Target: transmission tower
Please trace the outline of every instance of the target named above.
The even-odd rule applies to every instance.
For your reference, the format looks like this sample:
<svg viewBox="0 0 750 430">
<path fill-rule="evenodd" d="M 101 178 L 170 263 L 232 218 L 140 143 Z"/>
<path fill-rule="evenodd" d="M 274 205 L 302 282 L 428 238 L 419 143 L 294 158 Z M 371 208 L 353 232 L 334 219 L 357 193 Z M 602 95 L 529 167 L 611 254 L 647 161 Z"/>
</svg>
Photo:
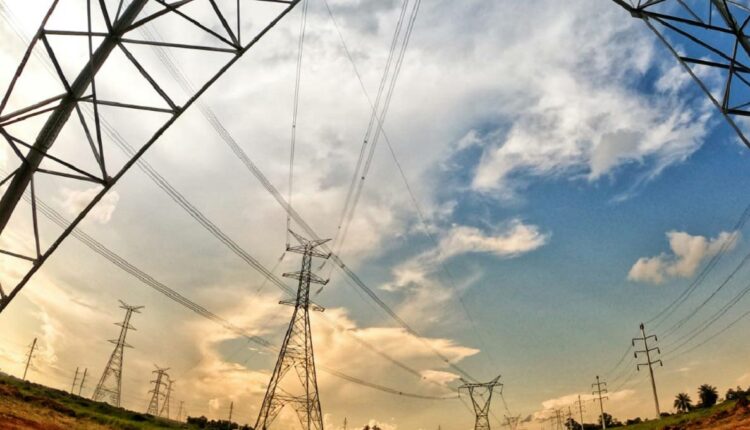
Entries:
<svg viewBox="0 0 750 430">
<path fill-rule="evenodd" d="M 35 338 L 30 346 L 30 349 L 28 354 L 22 380 L 26 380 L 27 373 L 31 362 L 31 360 L 33 357 L 34 351 L 36 347 L 37 342 L 37 338 Z"/>
<path fill-rule="evenodd" d="M 180 401 L 178 412 L 176 419 L 177 422 L 181 421 L 183 406 L 184 405 L 184 401 Z"/>
<path fill-rule="evenodd" d="M 82 390 L 84 386 L 87 374 L 87 368 L 85 368 L 83 374 L 79 387 L 78 395 L 81 396 Z"/>
<path fill-rule="evenodd" d="M 724 117 L 746 146 L 750 146 L 750 142 L 739 125 L 750 113 L 750 81 L 747 76 L 750 71 L 750 43 L 747 26 L 750 9 L 746 3 L 729 0 L 662 0 L 654 1 L 612 0 L 628 11 L 632 17 L 641 19 L 671 53 Z"/>
<path fill-rule="evenodd" d="M 635 359 L 639 358 L 639 354 L 645 354 L 646 358 L 646 363 L 637 363 L 637 370 L 640 371 L 641 366 L 647 366 L 649 370 L 650 378 L 654 400 L 657 420 L 660 416 L 660 410 L 654 374 L 652 365 L 657 363 L 661 366 L 663 366 L 661 359 L 653 360 L 652 361 L 651 354 L 654 350 L 659 354 L 661 353 L 658 347 L 649 348 L 648 340 L 653 338 L 654 342 L 658 341 L 657 335 L 646 335 L 644 325 L 642 322 L 639 326 L 643 337 L 637 338 L 633 338 L 632 345 L 635 346 L 635 341 L 642 341 L 644 346 L 644 350 L 638 350 L 634 352 Z"/>
<path fill-rule="evenodd" d="M 70 393 L 73 394 L 74 394 L 74 390 L 78 379 L 79 369 L 79 367 L 77 367 L 75 373 L 73 381 L 71 387 Z"/>
<path fill-rule="evenodd" d="M 152 396 L 149 403 L 148 408 L 146 413 L 155 416 L 159 416 L 160 410 L 159 406 L 161 398 L 167 394 L 162 392 L 162 386 L 166 385 L 162 378 L 166 375 L 168 379 L 170 377 L 166 374 L 167 368 L 159 368 L 157 365 L 156 368 L 152 373 L 156 373 L 155 380 L 150 381 L 155 385 L 153 389 L 148 392 L 152 394 Z"/>
<path fill-rule="evenodd" d="M 321 252 L 316 248 L 329 240 L 308 240 L 290 230 L 290 232 L 300 245 L 287 247 L 287 251 L 302 254 L 301 271 L 283 274 L 282 276 L 299 280 L 296 299 L 279 302 L 294 307 L 292 317 L 282 345 L 276 365 L 265 395 L 255 429 L 260 430 L 267 430 L 285 405 L 290 404 L 296 412 L 304 430 L 323 430 L 323 424 L 314 359 L 313 344 L 308 310 L 323 311 L 323 308 L 310 301 L 310 284 L 324 285 L 328 282 L 311 272 L 312 257 L 327 259 L 330 255 Z M 293 367 L 301 385 L 291 382 L 285 377 Z M 290 390 L 296 387 L 295 391 Z"/>
<path fill-rule="evenodd" d="M 459 390 L 467 390 L 471 399 L 475 415 L 475 430 L 490 430 L 489 414 L 492 396 L 496 386 L 500 388 L 502 394 L 502 385 L 499 381 L 501 375 L 499 375 L 488 383 L 470 383 L 462 379 L 463 384 L 459 388 Z"/>
<path fill-rule="evenodd" d="M 591 385 L 596 388 L 592 393 L 593 395 L 598 396 L 599 406 L 600 404 L 600 414 L 602 429 L 606 429 L 606 424 L 605 415 L 603 407 L 603 400 L 608 399 L 608 396 L 603 396 L 603 394 L 609 393 L 606 387 L 607 383 L 600 381 L 598 374 L 596 377 L 596 382 Z"/>
<path fill-rule="evenodd" d="M 31 213 L 25 221 L 30 225 L 26 248 L 35 250 L 25 255 L 15 250 L 2 249 L 2 255 L 25 265 L 21 276 L 6 283 L 12 287 L 8 293 L 0 287 L 0 309 L 1 313 L 61 243 L 104 196 L 181 115 L 301 0 L 246 0 L 239 2 L 209 2 L 132 0 L 128 2 L 58 0 L 52 2 L 0 101 L 0 139 L 6 142 L 16 157 L 8 168 L 9 174 L 0 180 L 5 189 L 0 199 L 0 238 L 13 218 L 25 217 L 26 210 L 16 208 L 26 192 L 30 191 Z M 57 190 L 61 186 L 94 186 L 95 194 L 62 232 L 50 232 L 50 240 L 40 241 L 36 202 L 39 174 Z M 153 50 L 158 56 L 166 53 L 193 62 L 186 65 L 185 85 L 174 85 L 173 80 L 162 77 L 165 65 L 152 64 Z M 111 154 L 112 135 L 136 135 L 137 144 L 123 156 Z M 39 60 L 53 76 L 51 84 L 39 85 L 39 71 L 29 66 L 30 61 Z M 70 45 L 77 42 L 85 54 L 75 57 Z M 27 99 L 32 91 L 45 91 L 30 104 Z M 168 34 L 170 40 L 161 40 L 159 33 Z M 121 73 L 111 73 L 114 67 Z"/>
<path fill-rule="evenodd" d="M 133 313 L 139 313 L 144 306 L 131 306 L 126 304 L 120 300 L 120 307 L 126 311 L 123 322 L 114 324 L 121 327 L 120 335 L 117 340 L 108 341 L 116 345 L 110 357 L 92 396 L 93 401 L 104 401 L 118 407 L 120 406 L 121 398 L 122 374 L 125 347 L 133 348 L 126 343 L 126 336 L 128 331 L 136 329 L 129 324 Z"/>
<path fill-rule="evenodd" d="M 520 419 L 520 415 L 516 416 L 511 416 L 505 415 L 504 417 L 506 421 L 505 425 L 511 430 L 516 430 L 518 426 Z"/>
<path fill-rule="evenodd" d="M 170 377 L 166 389 L 165 399 L 162 407 L 159 413 L 159 416 L 164 417 L 168 419 L 170 418 L 170 401 L 173 388 L 172 387 L 174 382 Z"/>
</svg>

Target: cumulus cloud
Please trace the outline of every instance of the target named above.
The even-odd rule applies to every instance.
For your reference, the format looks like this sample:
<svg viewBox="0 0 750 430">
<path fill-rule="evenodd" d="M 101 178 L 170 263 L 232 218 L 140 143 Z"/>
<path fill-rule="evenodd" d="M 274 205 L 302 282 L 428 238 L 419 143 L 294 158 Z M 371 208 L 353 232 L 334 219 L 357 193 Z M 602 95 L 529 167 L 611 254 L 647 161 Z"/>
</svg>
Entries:
<svg viewBox="0 0 750 430">
<path fill-rule="evenodd" d="M 740 232 L 722 232 L 717 237 L 710 239 L 703 236 L 694 236 L 685 232 L 672 231 L 665 233 L 668 239 L 671 252 L 652 257 L 640 257 L 631 268 L 628 274 L 628 279 L 632 281 L 660 284 L 671 278 L 688 278 L 694 275 L 696 271 L 703 261 L 714 256 L 718 253 L 733 250 L 741 236 Z"/>
<path fill-rule="evenodd" d="M 93 187 L 82 190 L 76 190 L 65 188 L 61 189 L 62 197 L 62 205 L 70 215 L 77 216 L 93 199 L 100 191 L 98 187 Z M 120 197 L 117 191 L 110 191 L 101 199 L 88 215 L 86 219 L 92 219 L 101 224 L 106 224 L 110 221 L 115 210 Z"/>
<path fill-rule="evenodd" d="M 466 253 L 488 253 L 503 258 L 513 257 L 536 250 L 547 243 L 549 235 L 541 232 L 539 226 L 526 224 L 518 219 L 513 219 L 505 229 L 487 235 L 478 228 L 466 226 L 454 226 L 439 242 L 440 256 L 444 258 Z"/>
</svg>

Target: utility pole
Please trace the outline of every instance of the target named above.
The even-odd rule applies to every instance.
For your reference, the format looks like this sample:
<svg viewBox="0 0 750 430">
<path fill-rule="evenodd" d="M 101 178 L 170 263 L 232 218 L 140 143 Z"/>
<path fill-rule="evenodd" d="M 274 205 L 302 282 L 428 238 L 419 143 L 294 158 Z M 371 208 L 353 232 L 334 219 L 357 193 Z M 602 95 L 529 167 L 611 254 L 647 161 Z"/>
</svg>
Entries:
<svg viewBox="0 0 750 430">
<path fill-rule="evenodd" d="M 287 251 L 303 255 L 300 272 L 284 273 L 282 276 L 298 280 L 297 298 L 279 303 L 294 306 L 292 317 L 280 351 L 278 359 L 264 398 L 255 427 L 256 430 L 267 430 L 285 405 L 290 404 L 298 414 L 303 430 L 323 430 L 323 422 L 318 389 L 309 312 L 310 308 L 316 311 L 323 311 L 323 308 L 310 302 L 310 287 L 312 283 L 324 285 L 328 282 L 311 272 L 312 256 L 327 259 L 330 255 L 315 249 L 329 240 L 308 240 L 290 230 L 295 239 L 299 242 L 299 246 L 288 246 Z M 293 382 L 284 377 L 291 373 L 296 374 Z M 293 367 L 296 372 L 287 372 Z M 277 389 L 282 392 L 277 395 Z M 299 381 L 302 386 L 300 390 Z"/>
<path fill-rule="evenodd" d="M 170 417 L 170 404 L 171 394 L 173 389 L 172 386 L 174 381 L 169 378 L 169 380 L 166 391 L 166 395 L 164 403 L 160 411 L 159 416 L 166 417 L 168 420 Z"/>
<path fill-rule="evenodd" d="M 347 430 L 347 419 L 345 416 L 343 426 L 343 430 Z"/>
<path fill-rule="evenodd" d="M 584 423 L 583 411 L 584 409 L 582 400 L 581 402 L 581 397 L 582 396 L 578 395 L 578 399 L 576 403 L 577 406 L 579 410 L 580 420 L 580 424 L 581 430 L 585 429 L 584 428 Z"/>
<path fill-rule="evenodd" d="M 229 413 L 228 421 L 231 423 L 232 422 L 233 406 L 233 402 L 234 401 L 230 402 L 230 406 Z"/>
<path fill-rule="evenodd" d="M 606 387 L 606 382 L 601 382 L 599 377 L 597 374 L 596 379 L 596 383 L 592 384 L 592 387 L 596 386 L 596 390 L 592 391 L 592 394 L 598 396 L 599 403 L 600 407 L 600 414 L 602 426 L 602 429 L 606 430 L 606 423 L 604 411 L 603 406 L 603 400 L 608 398 L 608 396 L 601 396 L 609 392 Z"/>
<path fill-rule="evenodd" d="M 180 401 L 178 412 L 177 416 L 176 421 L 181 421 L 182 412 L 184 403 L 184 401 Z"/>
<path fill-rule="evenodd" d="M 475 430 L 490 430 L 489 413 L 492 397 L 495 387 L 500 387 L 500 394 L 502 394 L 502 388 L 503 384 L 499 383 L 500 375 L 499 375 L 488 383 L 470 383 L 462 379 L 463 384 L 458 387 L 459 391 L 463 389 L 467 390 L 471 399 L 475 415 Z"/>
<path fill-rule="evenodd" d="M 568 423 L 570 426 L 568 430 L 573 430 L 573 426 L 572 421 L 573 423 L 573 418 L 572 411 L 570 406 L 568 406 L 568 413 L 567 417 L 568 419 L 566 424 L 566 428 L 568 428 Z"/>
<path fill-rule="evenodd" d="M 36 347 L 37 342 L 37 338 L 34 338 L 34 339 L 30 347 L 23 375 L 23 380 L 26 380 L 27 373 L 30 365 L 31 360 L 33 356 L 34 351 Z"/>
<path fill-rule="evenodd" d="M 635 351 L 634 355 L 637 360 L 639 358 L 638 354 L 645 354 L 646 358 L 646 363 L 641 363 L 637 364 L 637 370 L 640 371 L 640 366 L 648 366 L 655 406 L 657 420 L 661 415 L 653 369 L 652 365 L 657 363 L 661 366 L 663 366 L 662 359 L 652 360 L 651 357 L 651 352 L 656 351 L 659 355 L 661 350 L 657 347 L 649 348 L 648 340 L 652 338 L 654 342 L 658 342 L 658 339 L 656 335 L 646 335 L 644 324 L 641 322 L 640 327 L 642 337 L 638 338 L 633 338 L 632 345 L 635 346 L 635 341 L 642 341 L 644 346 L 644 350 Z"/>
<path fill-rule="evenodd" d="M 79 371 L 79 367 L 77 367 L 75 373 L 73 381 L 71 387 L 70 393 L 73 394 L 74 394 L 74 390 L 76 385 L 77 380 Z"/>
<path fill-rule="evenodd" d="M 126 304 L 120 299 L 120 308 L 126 310 L 126 314 L 122 323 L 114 323 L 121 328 L 120 334 L 117 340 L 108 341 L 116 345 L 110 357 L 92 396 L 93 401 L 105 401 L 117 407 L 120 407 L 121 397 L 122 373 L 125 347 L 133 348 L 125 342 L 128 330 L 136 330 L 129 324 L 133 313 L 139 313 L 143 306 L 131 306 Z"/>
<path fill-rule="evenodd" d="M 160 411 L 159 407 L 159 403 L 162 395 L 161 388 L 164 383 L 162 380 L 168 369 L 169 368 L 159 368 L 157 365 L 156 368 L 152 373 L 156 373 L 156 379 L 151 381 L 154 385 L 153 389 L 148 392 L 152 394 L 152 396 L 146 413 L 154 416 L 158 416 Z"/>
<path fill-rule="evenodd" d="M 80 384 L 79 389 L 78 395 L 81 396 L 82 390 L 83 389 L 87 374 L 87 368 L 85 368 L 84 371 Z"/>
</svg>

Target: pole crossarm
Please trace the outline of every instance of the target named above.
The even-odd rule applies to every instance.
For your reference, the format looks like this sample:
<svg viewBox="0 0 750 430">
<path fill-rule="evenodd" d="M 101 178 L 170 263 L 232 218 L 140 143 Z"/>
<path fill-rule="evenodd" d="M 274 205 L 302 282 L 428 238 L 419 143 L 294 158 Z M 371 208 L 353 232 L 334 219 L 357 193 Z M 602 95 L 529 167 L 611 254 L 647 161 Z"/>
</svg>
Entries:
<svg viewBox="0 0 750 430">
<path fill-rule="evenodd" d="M 660 0 L 654 1 L 612 0 L 629 12 L 631 16 L 642 20 L 670 52 L 734 130 L 742 142 L 750 148 L 746 117 L 750 116 L 750 43 L 748 25 L 750 21 L 750 4 L 729 0 Z"/>
<path fill-rule="evenodd" d="M 11 279 L 8 273 L 0 273 L 0 282 L 8 288 L 0 291 L 0 309 L 1 313 L 61 243 L 119 180 L 198 98 L 294 8 L 300 0 L 244 0 L 240 2 L 140 0 L 122 1 L 116 9 L 104 0 L 53 0 L 0 100 L 0 142 L 7 144 L 15 158 L 7 176 L 0 178 L 0 238 L 11 237 L 7 230 L 23 229 L 23 240 L 14 239 L 14 249 L 0 249 L 0 256 L 25 263 L 21 275 Z M 60 231 L 51 226 L 43 232 L 37 220 L 36 196 L 38 191 L 50 192 L 82 186 L 94 187 L 69 226 Z M 170 77 L 150 60 L 156 50 L 166 50 L 184 60 L 194 88 L 187 90 L 175 86 Z M 119 133 L 138 135 L 134 153 L 124 157 L 110 155 L 111 143 L 102 133 L 103 121 L 112 124 Z M 45 85 L 35 84 L 40 67 L 48 67 L 55 79 Z M 26 192 L 31 192 L 31 217 L 16 207 Z M 86 53 L 75 57 L 68 48 L 78 42 Z M 153 40 L 150 35 L 160 33 L 169 34 L 169 40 Z M 56 19 L 68 15 L 82 19 Z"/>
</svg>

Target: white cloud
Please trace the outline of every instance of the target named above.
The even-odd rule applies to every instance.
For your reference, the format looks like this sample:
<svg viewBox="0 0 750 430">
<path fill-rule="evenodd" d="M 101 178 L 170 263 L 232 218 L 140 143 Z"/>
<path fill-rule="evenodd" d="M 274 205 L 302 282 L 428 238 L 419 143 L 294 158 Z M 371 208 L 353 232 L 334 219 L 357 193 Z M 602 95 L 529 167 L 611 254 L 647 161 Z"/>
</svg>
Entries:
<svg viewBox="0 0 750 430">
<path fill-rule="evenodd" d="M 741 236 L 739 232 L 722 232 L 716 238 L 710 239 L 703 236 L 693 236 L 684 232 L 671 231 L 666 234 L 669 242 L 671 253 L 663 253 L 657 256 L 639 258 L 628 273 L 628 279 L 632 281 L 647 282 L 659 285 L 669 278 L 689 278 L 694 274 L 703 261 L 723 251 L 733 250 Z"/>
<path fill-rule="evenodd" d="M 67 213 L 73 216 L 77 216 L 93 199 L 101 190 L 97 186 L 82 190 L 75 190 L 64 187 L 61 191 L 63 198 L 61 203 Z M 86 219 L 92 219 L 101 224 L 106 224 L 110 221 L 115 210 L 120 197 L 118 191 L 110 191 L 101 199 L 88 215 Z"/>
<path fill-rule="evenodd" d="M 554 409 L 564 409 L 578 401 L 579 397 L 582 402 L 587 402 L 594 401 L 596 397 L 591 394 L 579 394 L 569 394 L 545 400 L 542 403 L 542 409 L 536 411 L 533 415 L 534 420 L 540 422 L 555 416 Z M 608 394 L 609 400 L 613 402 L 621 401 L 631 399 L 635 396 L 636 391 L 631 389 L 622 389 Z"/>
<path fill-rule="evenodd" d="M 509 258 L 533 251 L 546 244 L 550 236 L 541 232 L 539 226 L 526 224 L 518 219 L 513 219 L 505 229 L 487 235 L 478 228 L 466 226 L 454 226 L 449 231 L 440 241 L 439 245 L 441 258 L 446 259 L 456 255 L 468 253 L 489 253 L 502 258 Z"/>
<path fill-rule="evenodd" d="M 599 19 L 606 19 L 611 31 L 598 32 L 584 23 L 592 15 L 584 13 L 561 17 L 554 8 L 538 13 L 538 32 L 526 39 L 514 41 L 499 61 L 509 66 L 501 73 L 515 84 L 505 91 L 523 94 L 523 103 L 504 115 L 508 122 L 483 137 L 485 149 L 472 182 L 474 190 L 513 195 L 515 187 L 513 175 L 517 173 L 549 177 L 586 177 L 590 182 L 613 174 L 618 167 L 633 163 L 642 165 L 647 178 L 656 175 L 666 167 L 680 162 L 699 148 L 707 130 L 711 107 L 706 103 L 691 104 L 680 96 L 686 79 L 673 66 L 656 82 L 654 94 L 641 93 L 634 85 L 634 77 L 641 76 L 655 64 L 665 69 L 666 60 L 659 64 L 653 56 L 653 47 L 630 35 L 638 31 L 633 22 L 607 19 L 615 10 L 602 10 Z M 519 57 L 516 51 L 531 53 Z"/>
<path fill-rule="evenodd" d="M 436 246 L 405 261 L 392 269 L 392 279 L 380 286 L 381 290 L 405 294 L 398 311 L 424 323 L 438 322 L 449 323 L 447 319 L 436 310 L 462 294 L 470 286 L 481 278 L 481 271 L 476 270 L 463 277 L 454 279 L 455 274 L 447 275 L 443 267 L 450 258 L 469 253 L 481 253 L 490 254 L 500 258 L 514 258 L 533 251 L 543 246 L 548 242 L 550 235 L 542 232 L 538 226 L 525 223 L 519 219 L 514 219 L 486 234 L 477 227 L 454 225 L 439 238 Z"/>
</svg>

